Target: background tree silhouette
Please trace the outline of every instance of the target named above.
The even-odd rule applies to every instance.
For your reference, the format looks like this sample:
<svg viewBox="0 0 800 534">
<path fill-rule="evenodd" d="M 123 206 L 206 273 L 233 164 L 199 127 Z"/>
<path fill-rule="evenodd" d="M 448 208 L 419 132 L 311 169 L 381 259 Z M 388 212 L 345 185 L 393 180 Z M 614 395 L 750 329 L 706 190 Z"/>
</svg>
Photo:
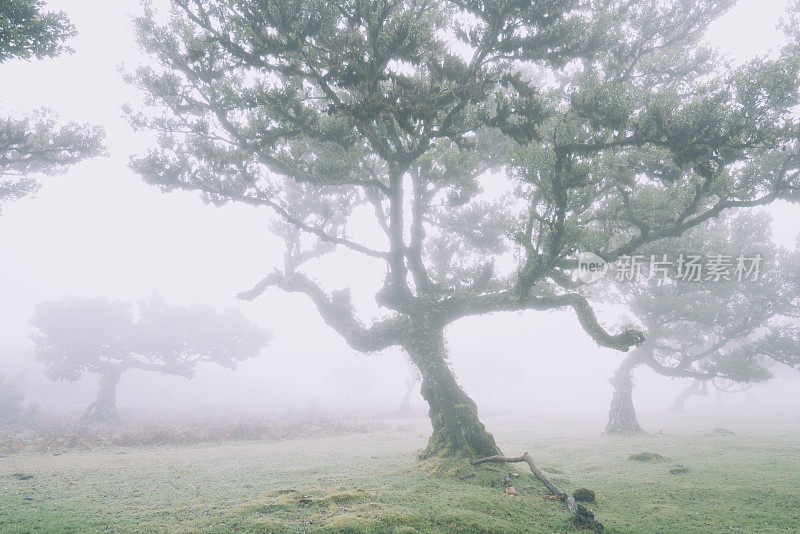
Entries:
<svg viewBox="0 0 800 534">
<path fill-rule="evenodd" d="M 47 374 L 51 379 L 75 381 L 85 373 L 97 374 L 100 378 L 97 399 L 86 409 L 84 420 L 111 423 L 120 421 L 116 406 L 116 390 L 122 374 L 133 369 L 157 372 L 164 374 L 191 377 L 198 363 L 214 363 L 234 369 L 238 362 L 255 357 L 271 338 L 268 332 L 252 324 L 236 311 L 217 312 L 213 308 L 197 305 L 186 307 L 166 303 L 163 299 L 155 296 L 137 305 L 135 315 L 128 304 L 99 298 L 88 299 L 73 297 L 39 304 L 31 322 L 39 331 L 32 336 L 36 346 L 36 360 L 45 365 Z"/>
<path fill-rule="evenodd" d="M 692 378 L 694 382 L 675 400 L 680 407 L 692 394 L 707 395 L 709 381 L 745 384 L 765 381 L 772 376 L 770 366 L 779 363 L 800 368 L 798 313 L 800 255 L 779 249 L 772 242 L 770 217 L 744 212 L 699 226 L 681 238 L 653 244 L 652 251 L 658 259 L 664 254 L 674 259 L 680 254 L 730 255 L 732 260 L 725 279 L 714 281 L 707 272 L 700 275 L 700 281 L 681 281 L 669 277 L 665 280 L 659 276 L 615 284 L 638 322 L 643 325 L 646 341 L 626 356 L 610 380 L 614 389 L 606 432 L 617 433 L 640 431 L 632 397 L 633 385 L 632 372 L 638 366 L 645 365 L 661 376 Z M 757 272 L 740 280 L 734 273 L 739 255 L 762 258 Z"/>
<path fill-rule="evenodd" d="M 24 406 L 25 394 L 20 384 L 4 375 L 0 375 L 0 425 L 12 424 L 17 423 L 21 420 L 24 412 Z"/>
</svg>

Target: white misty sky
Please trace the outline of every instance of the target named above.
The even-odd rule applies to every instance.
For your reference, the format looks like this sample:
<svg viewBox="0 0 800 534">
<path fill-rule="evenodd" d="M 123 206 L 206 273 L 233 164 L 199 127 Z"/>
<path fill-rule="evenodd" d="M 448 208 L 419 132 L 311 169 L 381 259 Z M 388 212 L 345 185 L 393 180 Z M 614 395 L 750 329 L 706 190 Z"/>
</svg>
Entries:
<svg viewBox="0 0 800 534">
<path fill-rule="evenodd" d="M 133 134 L 119 108 L 126 102 L 136 103 L 139 95 L 121 80 L 119 66 L 132 68 L 145 60 L 134 45 L 129 14 L 139 12 L 139 1 L 88 2 L 84 0 L 50 0 L 48 8 L 65 11 L 77 26 L 78 36 L 71 41 L 75 54 L 51 60 L 0 64 L 0 113 L 24 113 L 42 106 L 56 110 L 63 119 L 102 125 L 107 129 L 110 157 L 82 163 L 63 176 L 43 178 L 43 187 L 36 196 L 5 205 L 0 220 L 0 346 L 29 345 L 27 321 L 36 302 L 72 294 L 136 300 L 156 291 L 179 303 L 201 302 L 241 308 L 247 315 L 272 329 L 278 338 L 261 359 L 244 365 L 245 372 L 202 375 L 197 378 L 205 395 L 232 395 L 243 400 L 257 397 L 267 401 L 337 396 L 345 399 L 384 395 L 399 402 L 405 378 L 405 362 L 396 354 L 366 357 L 353 354 L 336 335 L 328 330 L 303 298 L 272 293 L 254 303 L 239 303 L 233 295 L 249 287 L 280 262 L 280 247 L 266 230 L 266 211 L 235 205 L 219 208 L 203 205 L 193 193 L 164 194 L 140 181 L 127 167 L 129 155 L 142 152 L 152 142 L 147 134 Z M 453 326 L 449 334 L 453 363 L 467 390 L 479 400 L 500 402 L 526 387 L 534 386 L 543 397 L 560 389 L 579 363 L 586 384 L 576 386 L 605 404 L 608 390 L 602 377 L 609 376 L 621 356 L 598 348 L 581 333 L 575 319 L 568 314 L 528 314 L 471 319 Z M 710 40 L 729 51 L 739 61 L 775 48 L 780 35 L 774 27 L 786 3 L 782 0 L 742 0 L 737 8 L 711 29 Z M 354 266 L 331 263 L 328 280 L 331 290 L 353 282 L 355 290 L 368 300 L 382 273 L 368 269 L 354 274 Z M 798 227 L 798 208 L 780 205 L 770 210 L 776 218 L 775 231 L 778 242 L 792 247 Z M 527 386 L 500 386 L 505 372 L 529 382 Z M 161 388 L 197 388 L 185 382 L 163 382 Z M 487 357 L 501 369 L 491 375 L 482 367 Z M 566 347 L 555 348 L 565 333 L 571 338 Z M 285 378 L 303 376 L 301 384 Z"/>
</svg>

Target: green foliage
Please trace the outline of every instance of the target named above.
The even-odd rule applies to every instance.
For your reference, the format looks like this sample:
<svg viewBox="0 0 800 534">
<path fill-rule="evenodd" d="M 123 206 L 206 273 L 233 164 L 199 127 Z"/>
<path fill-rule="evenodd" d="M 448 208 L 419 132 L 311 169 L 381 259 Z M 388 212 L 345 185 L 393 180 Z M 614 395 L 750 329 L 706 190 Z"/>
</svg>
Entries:
<svg viewBox="0 0 800 534">
<path fill-rule="evenodd" d="M 360 204 L 372 202 L 380 223 L 400 200 L 402 183 L 389 187 L 392 173 L 415 176 L 420 205 L 414 218 L 422 225 L 421 262 L 397 250 L 437 284 L 414 289 L 441 292 L 467 288 L 485 276 L 485 265 L 513 255 L 521 261 L 510 278 L 494 272 L 486 288 L 511 287 L 522 277 L 540 283 L 563 260 L 591 247 L 607 258 L 622 249 L 687 230 L 687 224 L 741 201 L 763 203 L 773 197 L 742 183 L 741 165 L 778 146 L 795 152 L 791 107 L 798 102 L 798 53 L 789 45 L 777 60 L 759 60 L 730 72 L 699 42 L 706 27 L 730 8 L 731 0 L 708 2 L 596 2 L 588 12 L 569 0 L 537 4 L 462 2 L 340 3 L 296 2 L 228 3 L 211 0 L 177 0 L 169 26 L 159 26 L 150 10 L 136 22 L 140 44 L 161 66 L 143 67 L 128 78 L 170 111 L 164 114 L 130 113 L 134 125 L 163 132 L 162 147 L 132 162 L 144 179 L 167 189 L 198 190 L 213 202 L 242 201 L 274 207 L 279 215 L 301 213 L 292 224 L 315 227 L 312 214 L 296 206 L 322 194 L 345 219 L 319 238 L 331 241 L 348 233 L 347 222 Z M 506 184 L 511 197 L 502 203 L 487 202 L 482 195 L 487 171 L 501 169 L 521 184 Z M 785 175 L 757 177 L 761 189 L 788 198 L 795 194 Z M 505 229 L 470 235 L 480 214 L 505 222 Z M 309 185 L 305 197 L 290 199 L 283 194 L 291 180 Z M 455 44 L 475 47 L 470 58 L 453 51 Z M 560 82 L 554 88 L 538 81 L 550 75 Z M 457 13 L 473 15 L 472 23 L 457 17 Z M 562 68 L 570 60 L 583 68 Z"/>
<path fill-rule="evenodd" d="M 63 43 L 69 38 L 76 34 L 72 24 L 63 12 L 44 12 L 44 0 L 1 0 L 0 5 L 0 63 L 12 59 L 21 59 L 53 57 L 72 50 Z"/>
<path fill-rule="evenodd" d="M 5 118 L 0 120 L 0 150 L 5 155 L 0 162 L 0 175 L 56 174 L 63 172 L 70 166 L 85 158 L 103 155 L 102 139 L 104 134 L 102 127 L 89 127 L 73 123 L 59 125 L 55 114 L 48 110 L 41 110 L 22 119 Z"/>
<path fill-rule="evenodd" d="M 65 172 L 69 167 L 84 159 L 103 155 L 105 151 L 102 142 L 104 134 L 103 128 L 71 123 L 59 125 L 55 115 L 50 110 L 41 110 L 22 118 L 6 117 L 0 119 L 0 211 L 4 203 L 35 193 L 40 186 L 31 174 L 56 174 Z M 63 43 L 75 34 L 72 24 L 63 13 L 41 11 L 45 3 L 41 0 L 0 0 L 0 64 L 8 60 L 53 57 L 72 50 Z"/>
<path fill-rule="evenodd" d="M 33 194 L 40 186 L 31 174 L 57 174 L 65 172 L 69 167 L 84 159 L 103 155 L 105 151 L 102 141 L 105 133 L 101 127 L 91 127 L 74 123 L 59 125 L 55 114 L 47 110 L 41 110 L 20 119 L 10 118 L 0 118 L 0 209 L 5 202 Z"/>
</svg>

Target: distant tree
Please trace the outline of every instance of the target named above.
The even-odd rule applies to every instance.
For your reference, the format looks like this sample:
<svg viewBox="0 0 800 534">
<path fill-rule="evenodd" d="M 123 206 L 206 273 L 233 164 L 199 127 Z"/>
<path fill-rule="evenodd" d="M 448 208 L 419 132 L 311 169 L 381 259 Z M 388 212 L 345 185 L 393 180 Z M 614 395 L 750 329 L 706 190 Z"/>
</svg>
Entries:
<svg viewBox="0 0 800 534">
<path fill-rule="evenodd" d="M 142 67 L 129 78 L 151 97 L 154 108 L 129 113 L 135 126 L 160 132 L 160 148 L 133 160 L 133 167 L 148 182 L 167 190 L 195 190 L 212 203 L 239 202 L 272 210 L 278 220 L 273 229 L 286 243 L 286 265 L 240 296 L 251 300 L 271 287 L 308 296 L 325 322 L 358 351 L 373 352 L 399 345 L 419 370 L 434 432 L 422 457 L 447 455 L 488 456 L 499 449 L 479 419 L 476 405 L 460 386 L 447 362 L 445 328 L 462 317 L 509 311 L 573 308 L 583 329 L 602 346 L 625 351 L 642 343 L 641 331 L 606 331 L 571 275 L 580 251 L 593 250 L 610 262 L 664 237 L 676 236 L 730 208 L 797 199 L 800 188 L 797 115 L 800 55 L 796 28 L 790 27 L 789 43 L 775 59 L 758 59 L 733 70 L 701 42 L 705 29 L 731 7 L 731 0 L 557 0 L 532 2 L 465 0 L 298 0 L 173 0 L 170 22 L 164 27 L 150 9 L 136 22 L 139 43 L 160 65 Z M 312 259 L 335 250 L 356 254 L 385 268 L 385 280 L 374 293 L 384 315 L 367 319 L 355 311 L 348 289 L 328 292 L 309 275 Z"/>
<path fill-rule="evenodd" d="M 102 142 L 104 135 L 102 128 L 71 123 L 59 126 L 55 114 L 46 110 L 41 110 L 27 117 L 0 117 L 0 211 L 4 203 L 33 193 L 39 188 L 38 183 L 30 174 L 55 174 L 63 172 L 70 166 L 83 159 L 98 156 L 104 153 Z M 0 5 L 0 63 L 16 59 L 23 60 L 34 58 L 54 57 L 64 52 L 71 52 L 65 41 L 76 34 L 74 28 L 64 13 L 43 12 L 44 2 L 40 0 L 1 0 Z"/>
<path fill-rule="evenodd" d="M 670 405 L 669 409 L 674 412 L 685 412 L 685 402 L 693 396 L 707 396 L 709 393 L 709 384 L 716 390 L 715 405 L 722 406 L 722 395 L 728 393 L 735 393 L 744 392 L 749 395 L 753 383 L 749 382 L 740 382 L 730 379 L 716 377 L 708 380 L 693 379 L 690 385 L 684 388 L 681 392 Z M 753 398 L 748 396 L 748 401 Z"/>
<path fill-rule="evenodd" d="M 18 383 L 8 378 L 4 375 L 0 375 L 0 425 L 18 423 L 23 416 L 24 410 L 24 402 L 25 396 L 24 392 Z"/>
<path fill-rule="evenodd" d="M 694 378 L 689 386 L 685 387 L 681 392 L 674 400 L 671 404 L 669 410 L 676 412 L 684 412 L 686 401 L 693 396 L 701 396 L 705 397 L 709 394 L 708 389 L 708 381 Z M 609 430 L 612 432 L 620 432 L 637 431 L 641 430 L 637 423 L 628 428 L 620 426 L 619 430 Z"/>
<path fill-rule="evenodd" d="M 606 431 L 613 433 L 640 431 L 632 397 L 633 385 L 632 372 L 637 366 L 646 365 L 659 375 L 694 379 L 672 405 L 679 410 L 691 395 L 707 395 L 709 382 L 715 387 L 735 387 L 767 380 L 772 376 L 770 367 L 779 362 L 800 369 L 800 289 L 798 272 L 800 253 L 791 254 L 774 246 L 771 235 L 771 220 L 767 215 L 740 214 L 700 226 L 683 237 L 653 245 L 652 251 L 658 259 L 665 253 L 675 259 L 680 252 L 730 256 L 732 264 L 727 271 L 729 279 L 707 280 L 708 273 L 702 275 L 702 281 L 683 281 L 660 277 L 617 283 L 617 287 L 636 319 L 643 325 L 646 341 L 626 357 L 610 380 L 614 390 Z M 761 259 L 756 272 L 740 281 L 733 273 L 739 255 Z"/>
<path fill-rule="evenodd" d="M 412 361 L 408 360 L 407 362 L 409 367 L 408 376 L 406 379 L 405 384 L 406 389 L 400 404 L 399 411 L 400 415 L 409 415 L 411 412 L 411 400 L 412 396 L 416 391 L 421 381 L 421 379 L 419 371 Z"/>
<path fill-rule="evenodd" d="M 238 362 L 255 357 L 271 338 L 268 332 L 252 324 L 239 313 L 231 310 L 220 313 L 209 307 L 197 305 L 186 307 L 169 304 L 156 296 L 138 304 L 135 315 L 128 304 L 96 298 L 67 297 L 61 300 L 38 304 L 31 322 L 39 331 L 32 336 L 36 346 L 36 359 L 45 365 L 47 374 L 51 379 L 75 381 L 85 373 L 100 375 L 100 383 L 97 398 L 87 409 L 83 419 L 115 423 L 119 418 L 116 407 L 116 390 L 122 373 L 135 369 L 187 377 L 192 376 L 198 363 L 214 363 L 234 369 Z"/>
</svg>

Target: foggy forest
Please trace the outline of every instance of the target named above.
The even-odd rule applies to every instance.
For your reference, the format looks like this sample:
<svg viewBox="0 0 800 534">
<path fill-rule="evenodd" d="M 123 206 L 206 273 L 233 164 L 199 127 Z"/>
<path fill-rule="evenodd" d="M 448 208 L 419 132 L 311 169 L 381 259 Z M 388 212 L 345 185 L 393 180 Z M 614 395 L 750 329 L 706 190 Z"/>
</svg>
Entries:
<svg viewBox="0 0 800 534">
<path fill-rule="evenodd" d="M 116 0 L 0 0 L 0 532 L 429 533 L 800 533 L 800 0 Z"/>
</svg>

